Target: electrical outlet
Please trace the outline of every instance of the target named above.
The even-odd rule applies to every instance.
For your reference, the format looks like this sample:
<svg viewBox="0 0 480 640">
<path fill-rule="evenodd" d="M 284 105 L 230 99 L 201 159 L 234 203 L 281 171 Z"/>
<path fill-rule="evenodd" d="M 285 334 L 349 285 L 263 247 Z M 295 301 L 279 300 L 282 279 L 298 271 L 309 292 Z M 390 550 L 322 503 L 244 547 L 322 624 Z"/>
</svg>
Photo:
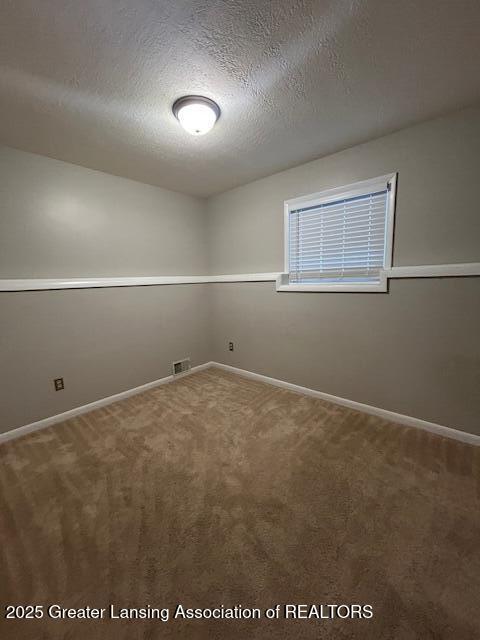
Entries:
<svg viewBox="0 0 480 640">
<path fill-rule="evenodd" d="M 229 351 L 234 351 L 234 343 L 230 341 L 228 345 Z"/>
<path fill-rule="evenodd" d="M 64 389 L 64 382 L 63 378 L 56 378 L 58 379 L 54 379 L 54 386 L 56 391 L 59 391 Z"/>
</svg>

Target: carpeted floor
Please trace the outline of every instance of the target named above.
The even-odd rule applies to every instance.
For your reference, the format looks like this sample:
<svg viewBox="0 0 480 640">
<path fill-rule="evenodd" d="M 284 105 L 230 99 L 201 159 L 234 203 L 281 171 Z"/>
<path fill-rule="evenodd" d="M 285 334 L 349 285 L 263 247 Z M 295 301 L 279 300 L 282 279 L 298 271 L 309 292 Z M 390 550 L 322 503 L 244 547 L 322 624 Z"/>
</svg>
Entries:
<svg viewBox="0 0 480 640">
<path fill-rule="evenodd" d="M 2 605 L 17 604 L 105 607 L 199 607 L 236 606 L 266 608 L 281 604 L 371 604 L 374 618 L 342 621 L 338 619 L 274 620 L 59 620 L 46 617 L 36 620 L 0 620 L 1 639 L 42 640 L 124 640 L 168 638 L 265 640 L 294 638 L 462 640 L 480 638 L 480 449 L 413 429 L 390 425 L 380 419 L 210 368 L 177 381 L 0 446 L 0 598 Z"/>
</svg>

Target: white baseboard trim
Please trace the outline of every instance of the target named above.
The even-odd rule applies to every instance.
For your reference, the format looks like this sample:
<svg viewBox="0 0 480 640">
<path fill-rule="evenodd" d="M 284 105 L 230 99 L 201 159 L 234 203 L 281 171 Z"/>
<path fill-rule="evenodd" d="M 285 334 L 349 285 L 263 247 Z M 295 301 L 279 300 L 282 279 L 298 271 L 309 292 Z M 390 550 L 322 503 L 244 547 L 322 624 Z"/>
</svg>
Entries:
<svg viewBox="0 0 480 640">
<path fill-rule="evenodd" d="M 396 423 L 428 431 L 437 435 L 460 441 L 464 443 L 480 446 L 480 436 L 427 421 L 369 405 L 315 390 L 232 366 L 212 361 L 213 366 L 251 379 L 263 382 L 295 392 L 311 396 L 340 405 Z"/>
<path fill-rule="evenodd" d="M 72 409 L 11 430 L 0 434 L 0 444 L 22 436 L 45 428 L 83 414 L 108 405 L 131 396 L 147 391 L 155 387 L 172 382 L 181 378 L 210 367 L 212 363 L 209 362 L 193 367 L 185 373 L 174 375 L 170 375 L 145 384 L 92 402 Z"/>
<path fill-rule="evenodd" d="M 314 397 L 385 419 L 391 422 L 417 428 L 445 437 L 480 447 L 480 435 L 472 434 L 456 429 L 369 405 L 312 389 L 221 363 L 210 361 L 194 367 L 187 372 L 175 376 L 171 375 L 113 395 L 64 412 L 11 430 L 0 434 L 0 445 L 5 442 L 42 429 L 137 394 L 208 368 L 214 367 L 298 393 Z"/>
</svg>

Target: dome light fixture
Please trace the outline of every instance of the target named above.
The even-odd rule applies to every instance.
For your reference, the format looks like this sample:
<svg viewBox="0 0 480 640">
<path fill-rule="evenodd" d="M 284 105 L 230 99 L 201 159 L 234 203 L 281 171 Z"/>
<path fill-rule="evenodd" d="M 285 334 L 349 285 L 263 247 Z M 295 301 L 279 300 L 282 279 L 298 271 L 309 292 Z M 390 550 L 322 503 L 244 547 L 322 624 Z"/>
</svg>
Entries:
<svg viewBox="0 0 480 640">
<path fill-rule="evenodd" d="M 186 131 L 193 135 L 204 135 L 213 128 L 220 115 L 220 107 L 212 100 L 203 96 L 189 95 L 177 99 L 173 105 L 172 110 L 175 116 Z"/>
</svg>

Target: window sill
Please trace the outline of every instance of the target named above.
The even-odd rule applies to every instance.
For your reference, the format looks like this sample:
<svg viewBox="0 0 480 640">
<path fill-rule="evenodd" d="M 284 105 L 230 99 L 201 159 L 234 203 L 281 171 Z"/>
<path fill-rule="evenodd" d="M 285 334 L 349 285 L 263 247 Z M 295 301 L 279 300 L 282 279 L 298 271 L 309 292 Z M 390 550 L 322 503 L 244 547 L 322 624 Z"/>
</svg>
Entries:
<svg viewBox="0 0 480 640">
<path fill-rule="evenodd" d="M 283 273 L 278 276 L 276 283 L 276 292 L 301 292 L 305 293 L 326 292 L 335 293 L 333 292 L 366 293 L 370 292 L 379 293 L 386 293 L 388 290 L 388 281 L 385 272 L 381 272 L 379 281 L 372 283 L 337 283 L 313 284 L 294 284 L 289 282 L 289 274 Z"/>
</svg>

